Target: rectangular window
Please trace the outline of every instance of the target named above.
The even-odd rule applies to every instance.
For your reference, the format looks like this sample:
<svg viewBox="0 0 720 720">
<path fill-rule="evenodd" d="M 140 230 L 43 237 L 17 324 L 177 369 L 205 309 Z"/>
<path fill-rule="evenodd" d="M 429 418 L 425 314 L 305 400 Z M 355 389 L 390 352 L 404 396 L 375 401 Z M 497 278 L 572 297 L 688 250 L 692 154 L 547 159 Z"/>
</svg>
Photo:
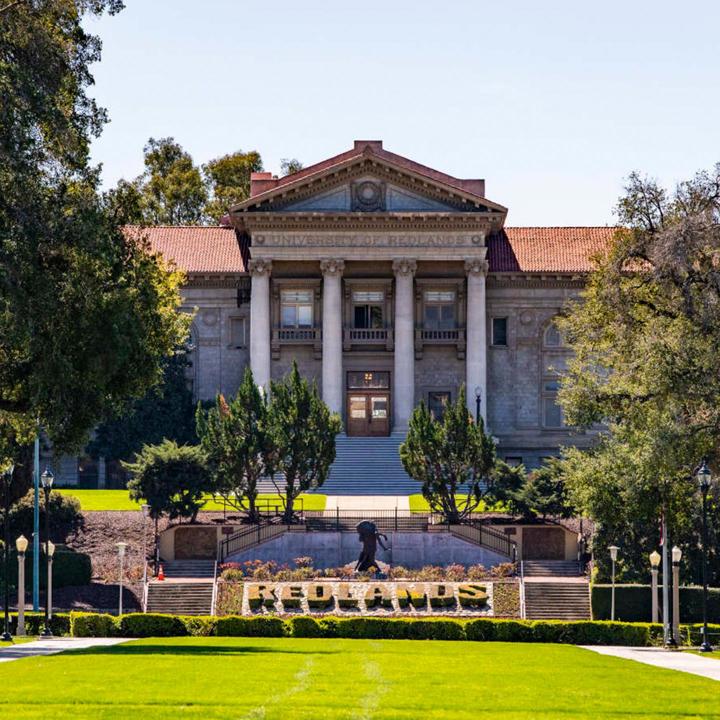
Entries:
<svg viewBox="0 0 720 720">
<path fill-rule="evenodd" d="M 355 291 L 352 296 L 353 304 L 353 327 L 356 329 L 380 329 L 384 328 L 383 315 L 384 292 L 380 291 Z"/>
<path fill-rule="evenodd" d="M 347 385 L 348 389 L 385 389 L 390 387 L 390 376 L 389 372 L 364 371 L 352 371 L 347 373 Z"/>
<path fill-rule="evenodd" d="M 281 326 L 284 328 L 311 328 L 313 325 L 313 292 L 310 290 L 288 290 L 281 293 Z"/>
<path fill-rule="evenodd" d="M 433 391 L 428 393 L 428 408 L 432 416 L 438 421 L 442 421 L 446 409 L 451 399 L 451 393 L 443 391 Z"/>
<path fill-rule="evenodd" d="M 507 318 L 493 318 L 492 323 L 492 346 L 507 346 Z"/>
<path fill-rule="evenodd" d="M 424 328 L 428 330 L 445 330 L 456 328 L 455 303 L 455 291 L 425 291 L 424 296 Z"/>
<path fill-rule="evenodd" d="M 564 425 L 563 418 L 562 408 L 557 402 L 557 397 L 553 395 L 544 397 L 543 402 L 544 426 L 548 428 L 559 428 Z"/>
<path fill-rule="evenodd" d="M 245 347 L 246 343 L 245 324 L 245 318 L 232 318 L 230 321 L 230 346 L 237 348 Z"/>
</svg>

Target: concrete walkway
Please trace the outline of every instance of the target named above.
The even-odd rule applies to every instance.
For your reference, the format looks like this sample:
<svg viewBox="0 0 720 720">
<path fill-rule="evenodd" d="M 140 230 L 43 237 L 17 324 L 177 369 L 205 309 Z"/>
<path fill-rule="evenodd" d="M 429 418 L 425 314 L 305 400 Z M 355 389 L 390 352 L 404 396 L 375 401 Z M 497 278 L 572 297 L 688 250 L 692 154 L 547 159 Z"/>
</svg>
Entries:
<svg viewBox="0 0 720 720">
<path fill-rule="evenodd" d="M 662 648 L 609 646 L 581 646 L 585 649 L 598 653 L 635 661 L 659 667 L 693 674 L 720 682 L 720 660 L 682 651 L 669 651 Z"/>
<path fill-rule="evenodd" d="M 95 647 L 116 645 L 120 643 L 127 642 L 127 638 L 61 638 L 44 639 L 15 645 L 0 647 L 0 663 L 23 658 L 56 654 L 68 650 L 83 649 Z"/>
<path fill-rule="evenodd" d="M 327 497 L 326 507 L 326 511 L 330 510 L 333 511 L 337 508 L 341 510 L 354 511 L 391 510 L 409 510 L 409 497 L 406 495 L 401 496 L 381 495 L 355 496 L 351 495 L 333 495 Z"/>
</svg>

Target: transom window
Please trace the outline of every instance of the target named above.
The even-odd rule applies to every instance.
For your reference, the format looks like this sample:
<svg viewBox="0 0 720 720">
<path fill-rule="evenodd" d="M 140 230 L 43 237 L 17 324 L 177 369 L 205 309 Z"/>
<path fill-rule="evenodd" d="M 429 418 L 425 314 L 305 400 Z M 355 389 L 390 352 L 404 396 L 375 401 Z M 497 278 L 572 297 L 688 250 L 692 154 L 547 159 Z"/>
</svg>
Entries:
<svg viewBox="0 0 720 720">
<path fill-rule="evenodd" d="M 546 329 L 544 335 L 544 345 L 547 347 L 560 347 L 564 344 L 562 336 L 560 332 L 553 322 Z"/>
<path fill-rule="evenodd" d="M 455 292 L 447 290 L 433 290 L 424 292 L 424 325 L 425 329 L 439 330 L 454 329 L 456 325 L 455 302 Z"/>
<path fill-rule="evenodd" d="M 354 328 L 359 329 L 381 329 L 384 327 L 383 316 L 384 294 L 382 291 L 354 291 L 352 294 L 353 310 L 353 318 Z"/>
<path fill-rule="evenodd" d="M 284 328 L 311 328 L 313 325 L 313 294 L 312 290 L 283 290 L 281 293 L 281 326 Z"/>
<path fill-rule="evenodd" d="M 432 391 L 428 393 L 428 408 L 433 418 L 439 421 L 442 421 L 446 409 L 451 399 L 451 393 L 446 391 Z"/>
</svg>

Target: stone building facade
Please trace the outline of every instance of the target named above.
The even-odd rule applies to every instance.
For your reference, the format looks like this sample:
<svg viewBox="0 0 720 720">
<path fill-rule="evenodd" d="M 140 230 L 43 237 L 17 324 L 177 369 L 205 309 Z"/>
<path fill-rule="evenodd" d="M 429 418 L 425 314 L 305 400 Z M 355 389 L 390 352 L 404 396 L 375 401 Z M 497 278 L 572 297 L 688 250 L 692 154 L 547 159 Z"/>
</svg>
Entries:
<svg viewBox="0 0 720 720">
<path fill-rule="evenodd" d="M 552 321 L 568 300 L 577 295 L 591 266 L 590 257 L 608 244 L 613 228 L 507 228 L 507 208 L 486 198 L 484 180 L 455 178 L 385 150 L 380 141 L 356 141 L 351 150 L 280 179 L 268 173 L 253 173 L 250 198 L 232 209 L 223 227 L 159 227 L 148 230 L 151 245 L 188 274 L 183 293 L 184 310 L 193 313 L 189 379 L 199 400 L 234 393 L 248 364 L 260 386 L 287 373 L 294 359 L 303 375 L 316 380 L 327 405 L 342 416 L 347 435 L 403 435 L 414 406 L 424 400 L 436 414 L 466 386 L 469 410 L 481 413 L 504 458 L 533 468 L 564 444 L 588 442 L 565 426 L 556 398 L 559 375 L 569 354 Z"/>
</svg>

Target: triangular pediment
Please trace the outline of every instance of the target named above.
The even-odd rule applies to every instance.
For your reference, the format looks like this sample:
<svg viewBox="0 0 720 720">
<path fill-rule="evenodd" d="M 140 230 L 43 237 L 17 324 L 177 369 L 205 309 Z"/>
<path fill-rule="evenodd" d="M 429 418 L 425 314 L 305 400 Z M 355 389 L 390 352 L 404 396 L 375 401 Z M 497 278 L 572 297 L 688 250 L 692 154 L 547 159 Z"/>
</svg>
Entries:
<svg viewBox="0 0 720 720">
<path fill-rule="evenodd" d="M 363 153 L 341 159 L 337 162 L 327 161 L 307 169 L 287 178 L 267 180 L 268 187 L 233 209 L 233 213 L 355 213 L 359 212 L 406 213 L 482 213 L 505 216 L 507 209 L 486 199 L 474 188 L 470 190 L 465 188 L 465 183 L 484 181 L 462 181 L 413 163 L 386 151 L 366 149 Z M 381 156 L 376 152 L 382 152 L 389 157 Z"/>
</svg>

